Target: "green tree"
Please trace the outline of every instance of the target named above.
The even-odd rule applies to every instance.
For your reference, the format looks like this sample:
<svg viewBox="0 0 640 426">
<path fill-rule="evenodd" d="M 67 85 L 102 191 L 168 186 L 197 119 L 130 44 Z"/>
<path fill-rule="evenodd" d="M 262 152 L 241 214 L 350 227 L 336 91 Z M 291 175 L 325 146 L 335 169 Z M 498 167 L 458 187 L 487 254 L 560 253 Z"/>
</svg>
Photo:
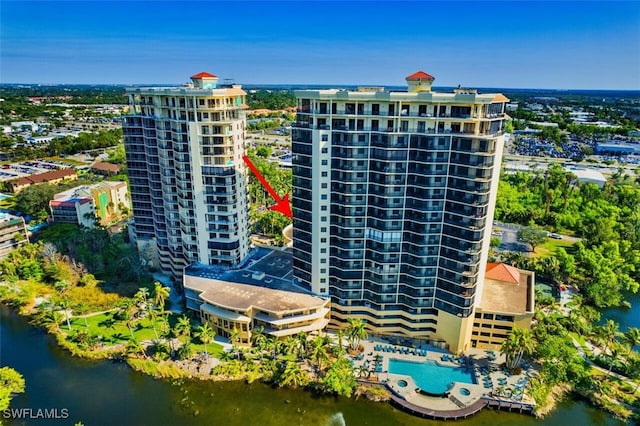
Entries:
<svg viewBox="0 0 640 426">
<path fill-rule="evenodd" d="M 505 355 L 507 368 L 514 369 L 518 366 L 523 356 L 532 354 L 534 351 L 534 342 L 532 334 L 530 330 L 517 328 L 515 326 L 502 344 L 501 353 Z"/>
<path fill-rule="evenodd" d="M 640 345 L 640 328 L 636 327 L 630 327 L 624 334 L 623 339 L 631 348 L 635 347 Z"/>
<path fill-rule="evenodd" d="M 196 337 L 203 343 L 205 351 L 206 356 L 208 357 L 207 345 L 214 339 L 215 333 L 209 325 L 210 324 L 206 322 L 198 326 L 195 333 L 195 337 Z"/>
<path fill-rule="evenodd" d="M 354 351 L 358 349 L 361 340 L 367 338 L 367 332 L 365 328 L 365 324 L 362 319 L 358 318 L 347 318 L 348 326 L 346 330 L 346 334 L 348 337 L 350 344 L 350 349 Z"/>
<path fill-rule="evenodd" d="M 519 240 L 528 244 L 531 245 L 532 249 L 531 251 L 535 251 L 536 246 L 543 243 L 548 240 L 547 233 L 546 231 L 538 229 L 534 227 L 523 227 L 518 231 L 517 235 Z"/>
<path fill-rule="evenodd" d="M 174 327 L 174 331 L 177 337 L 185 336 L 185 340 L 183 343 L 189 342 L 191 335 L 191 320 L 186 315 L 182 315 L 178 320 Z"/>
<path fill-rule="evenodd" d="M 271 155 L 272 151 L 271 147 L 263 145 L 260 146 L 256 148 L 256 155 L 263 158 L 269 158 Z"/>
<path fill-rule="evenodd" d="M 15 206 L 16 210 L 33 217 L 40 221 L 45 220 L 50 214 L 49 201 L 53 199 L 55 194 L 61 190 L 58 187 L 50 184 L 38 184 L 36 185 L 32 185 L 20 191 L 16 198 L 16 202 Z"/>
<path fill-rule="evenodd" d="M 336 362 L 332 363 L 322 381 L 322 383 L 328 391 L 346 397 L 351 397 L 356 386 L 356 383 L 353 365 L 345 357 L 340 357 Z"/>
<path fill-rule="evenodd" d="M 315 361 L 318 372 L 322 372 L 322 366 L 323 362 L 328 361 L 329 357 L 326 343 L 322 336 L 315 336 L 311 341 L 310 356 L 311 360 Z"/>
<path fill-rule="evenodd" d="M 23 393 L 25 390 L 25 381 L 22 375 L 11 367 L 0 367 L 0 412 L 8 408 L 11 400 L 13 396 L 19 393 Z"/>
<path fill-rule="evenodd" d="M 309 382 L 309 377 L 307 373 L 301 369 L 300 365 L 296 362 L 291 361 L 287 361 L 283 363 L 281 371 L 278 376 L 277 382 L 279 387 L 287 386 L 294 387 L 301 387 L 306 386 Z"/>
</svg>

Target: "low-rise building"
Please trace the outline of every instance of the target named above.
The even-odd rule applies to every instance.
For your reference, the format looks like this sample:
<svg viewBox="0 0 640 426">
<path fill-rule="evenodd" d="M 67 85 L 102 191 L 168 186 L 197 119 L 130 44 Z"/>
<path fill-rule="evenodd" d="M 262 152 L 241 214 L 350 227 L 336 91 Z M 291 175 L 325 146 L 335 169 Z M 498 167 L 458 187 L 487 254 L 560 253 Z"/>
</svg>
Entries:
<svg viewBox="0 0 640 426">
<path fill-rule="evenodd" d="M 97 218 L 101 225 L 106 225 L 118 217 L 123 207 L 129 208 L 128 194 L 126 182 L 103 182 L 90 186 L 84 185 L 56 194 L 49 204 L 54 222 L 72 223 L 89 227 L 93 227 Z"/>
<path fill-rule="evenodd" d="M 476 308 L 471 340 L 471 347 L 482 349 L 499 349 L 511 330 L 515 327 L 522 329 L 530 329 L 532 319 L 534 314 L 535 300 L 535 277 L 533 271 L 522 270 L 502 263 L 487 263 L 481 301 Z"/>
<path fill-rule="evenodd" d="M 600 171 L 593 169 L 586 168 L 565 167 L 565 170 L 575 175 L 580 183 L 594 183 L 602 188 L 606 182 L 606 178 Z"/>
<path fill-rule="evenodd" d="M 57 184 L 65 180 L 76 180 L 78 177 L 76 171 L 72 168 L 64 168 L 66 169 L 54 170 L 43 173 L 22 177 L 8 183 L 10 190 L 14 193 L 18 193 L 25 188 L 35 184 L 47 183 L 50 184 Z"/>
<path fill-rule="evenodd" d="M 250 261 L 250 265 L 239 270 L 216 271 L 215 267 L 204 266 L 187 268 L 183 276 L 183 283 L 187 308 L 196 312 L 202 320 L 209 323 L 218 336 L 229 338 L 234 328 L 239 332 L 238 345 L 251 345 L 251 334 L 254 329 L 263 328 L 266 335 L 277 338 L 282 338 L 295 335 L 301 332 L 309 333 L 322 331 L 329 324 L 330 310 L 330 299 L 316 296 L 294 286 L 291 281 L 291 253 L 287 251 L 272 250 L 261 248 L 256 250 L 269 253 L 258 261 Z"/>
<path fill-rule="evenodd" d="M 119 165 L 105 162 L 94 162 L 91 166 L 91 170 L 97 173 L 107 176 L 115 175 L 119 173 L 121 169 Z"/>
<path fill-rule="evenodd" d="M 10 215 L 6 213 L 0 213 L 0 259 L 5 257 L 8 253 L 16 248 L 29 242 L 28 235 L 24 219 L 21 217 Z"/>
</svg>

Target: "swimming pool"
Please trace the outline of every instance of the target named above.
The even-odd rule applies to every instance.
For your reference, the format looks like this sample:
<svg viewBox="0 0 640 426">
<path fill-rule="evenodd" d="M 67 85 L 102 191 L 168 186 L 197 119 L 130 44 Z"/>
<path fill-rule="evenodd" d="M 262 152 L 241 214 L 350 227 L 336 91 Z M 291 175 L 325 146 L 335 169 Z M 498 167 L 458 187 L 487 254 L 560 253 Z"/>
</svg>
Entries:
<svg viewBox="0 0 640 426">
<path fill-rule="evenodd" d="M 416 362 L 394 359 L 389 359 L 389 373 L 406 375 L 411 376 L 418 387 L 432 394 L 441 394 L 449 390 L 453 382 L 458 382 L 474 384 L 473 371 L 465 368 L 457 367 L 442 366 L 433 361 Z"/>
</svg>

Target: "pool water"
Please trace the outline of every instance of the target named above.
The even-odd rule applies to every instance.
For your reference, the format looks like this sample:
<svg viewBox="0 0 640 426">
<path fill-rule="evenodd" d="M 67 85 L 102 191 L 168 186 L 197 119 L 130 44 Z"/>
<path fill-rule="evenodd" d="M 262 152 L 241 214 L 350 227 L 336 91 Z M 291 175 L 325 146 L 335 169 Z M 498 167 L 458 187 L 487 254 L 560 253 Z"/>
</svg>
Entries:
<svg viewBox="0 0 640 426">
<path fill-rule="evenodd" d="M 435 361 L 416 362 L 393 359 L 389 359 L 389 373 L 405 375 L 411 376 L 418 387 L 430 393 L 436 394 L 443 393 L 449 390 L 453 382 L 458 382 L 474 384 L 473 371 L 465 368 L 458 367 L 440 366 Z"/>
</svg>

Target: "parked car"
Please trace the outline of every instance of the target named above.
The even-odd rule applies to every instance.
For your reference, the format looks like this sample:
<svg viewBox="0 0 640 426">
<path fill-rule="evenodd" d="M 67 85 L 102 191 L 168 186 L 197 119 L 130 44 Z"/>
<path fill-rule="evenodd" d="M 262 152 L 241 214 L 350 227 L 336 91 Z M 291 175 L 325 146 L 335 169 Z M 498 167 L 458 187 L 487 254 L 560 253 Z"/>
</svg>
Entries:
<svg viewBox="0 0 640 426">
<path fill-rule="evenodd" d="M 559 234 L 555 233 L 551 233 L 550 236 L 550 238 L 555 239 L 562 239 L 562 238 Z"/>
</svg>

